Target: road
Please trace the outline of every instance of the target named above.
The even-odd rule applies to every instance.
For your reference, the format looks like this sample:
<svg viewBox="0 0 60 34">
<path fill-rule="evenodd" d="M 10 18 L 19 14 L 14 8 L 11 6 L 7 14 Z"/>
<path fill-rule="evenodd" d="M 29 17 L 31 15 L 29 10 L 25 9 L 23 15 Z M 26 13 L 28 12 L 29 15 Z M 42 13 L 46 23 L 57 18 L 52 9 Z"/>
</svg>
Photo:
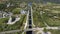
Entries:
<svg viewBox="0 0 60 34">
<path fill-rule="evenodd" d="M 22 30 L 10 30 L 12 31 L 8 31 L 0 32 L 0 34 L 10 33 L 17 32 L 24 31 Z"/>
<path fill-rule="evenodd" d="M 20 30 L 14 30 L 8 31 L 0 32 L 0 34 L 6 33 L 10 33 L 22 31 L 27 32 L 25 31 L 29 31 L 33 30 L 31 31 L 38 30 L 44 30 L 44 27 L 42 28 L 34 28 L 22 30 L 18 29 Z M 60 30 L 58 27 L 45 27 L 47 29 L 58 30 Z"/>
</svg>

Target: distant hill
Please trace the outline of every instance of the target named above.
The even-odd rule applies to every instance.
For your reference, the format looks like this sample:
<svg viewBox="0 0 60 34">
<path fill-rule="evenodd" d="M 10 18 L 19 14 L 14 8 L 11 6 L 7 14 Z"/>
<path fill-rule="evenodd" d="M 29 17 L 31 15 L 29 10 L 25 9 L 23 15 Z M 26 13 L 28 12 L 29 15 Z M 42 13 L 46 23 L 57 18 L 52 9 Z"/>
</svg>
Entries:
<svg viewBox="0 0 60 34">
<path fill-rule="evenodd" d="M 60 0 L 12 0 L 14 2 L 15 1 L 26 2 L 32 2 L 41 3 L 39 2 L 44 3 L 50 2 L 55 3 L 59 3 L 60 5 Z M 1 1 L 8 1 L 6 0 L 0 0 Z M 10 0 L 10 1 L 11 1 L 11 0 Z"/>
<path fill-rule="evenodd" d="M 58 3 L 60 4 L 60 0 L 20 0 L 23 2 L 24 1 L 29 2 L 33 2 L 40 3 L 41 2 L 46 3 L 47 2 Z"/>
<path fill-rule="evenodd" d="M 60 4 L 60 0 L 35 0 L 33 1 L 37 2 L 41 3 L 39 2 L 48 3 L 46 2 L 58 3 Z"/>
<path fill-rule="evenodd" d="M 60 0 L 42 0 L 43 2 L 47 2 L 58 3 L 60 4 Z"/>
</svg>

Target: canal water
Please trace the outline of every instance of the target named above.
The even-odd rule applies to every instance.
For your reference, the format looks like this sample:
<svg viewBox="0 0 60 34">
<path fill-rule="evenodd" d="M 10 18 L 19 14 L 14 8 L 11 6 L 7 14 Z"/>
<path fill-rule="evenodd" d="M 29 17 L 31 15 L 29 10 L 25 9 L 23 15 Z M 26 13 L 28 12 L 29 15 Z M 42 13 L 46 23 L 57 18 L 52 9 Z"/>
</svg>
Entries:
<svg viewBox="0 0 60 34">
<path fill-rule="evenodd" d="M 30 2 L 28 6 L 30 7 L 30 9 L 27 10 L 29 10 L 29 14 L 28 18 L 29 16 L 28 21 L 28 26 L 29 24 L 28 28 L 31 29 L 32 29 L 32 22 L 31 13 L 31 6 L 32 4 Z M 32 34 L 32 31 L 27 31 L 26 34 Z"/>
</svg>

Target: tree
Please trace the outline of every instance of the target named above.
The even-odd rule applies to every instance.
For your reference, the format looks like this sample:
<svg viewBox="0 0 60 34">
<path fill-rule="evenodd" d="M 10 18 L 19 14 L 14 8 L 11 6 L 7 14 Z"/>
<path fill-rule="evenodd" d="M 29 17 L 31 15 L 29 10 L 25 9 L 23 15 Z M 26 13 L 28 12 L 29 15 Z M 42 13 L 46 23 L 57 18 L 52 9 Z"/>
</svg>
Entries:
<svg viewBox="0 0 60 34">
<path fill-rule="evenodd" d="M 6 7 L 6 5 L 4 4 L 0 4 L 0 10 L 4 10 Z"/>
<path fill-rule="evenodd" d="M 47 29 L 45 27 L 43 31 L 46 33 L 47 31 Z"/>
<path fill-rule="evenodd" d="M 16 8 L 12 10 L 12 13 L 15 14 L 20 14 L 20 10 L 22 10 L 20 8 Z"/>
</svg>

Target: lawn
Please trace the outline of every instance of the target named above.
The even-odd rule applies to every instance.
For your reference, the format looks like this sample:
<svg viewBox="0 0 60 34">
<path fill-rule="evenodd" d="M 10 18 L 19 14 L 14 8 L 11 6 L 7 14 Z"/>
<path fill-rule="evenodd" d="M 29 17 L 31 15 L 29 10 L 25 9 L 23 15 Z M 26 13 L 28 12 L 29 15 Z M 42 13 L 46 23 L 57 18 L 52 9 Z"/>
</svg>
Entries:
<svg viewBox="0 0 60 34">
<path fill-rule="evenodd" d="M 1 24 L 0 27 L 0 31 L 5 31 L 14 30 L 21 29 L 22 26 L 23 28 L 23 23 L 26 16 L 26 15 L 21 16 L 23 17 L 19 17 L 22 19 L 20 20 L 14 24 L 12 25 L 5 24 L 8 23 L 3 21 L 5 21 L 5 19 L 1 19 L 0 21 L 1 21 L 5 23 L 0 23 Z"/>
<path fill-rule="evenodd" d="M 8 18 L 0 18 L 0 25 L 5 23 L 9 21 L 7 20 L 10 18 L 6 17 Z"/>
<path fill-rule="evenodd" d="M 49 16 L 48 13 L 46 13 L 42 15 L 43 21 L 44 21 L 50 26 L 60 26 L 60 18 L 54 18 L 54 14 L 51 15 L 53 16 Z M 57 14 L 56 13 L 56 15 L 57 15 Z M 58 17 L 59 17 L 59 16 L 58 15 Z"/>
<path fill-rule="evenodd" d="M 49 30 L 48 31 L 52 33 L 50 34 L 60 34 L 60 30 Z"/>
<path fill-rule="evenodd" d="M 39 11 L 38 13 L 37 11 L 33 13 L 33 21 L 36 27 L 45 27 L 45 25 L 42 20 L 40 14 L 39 16 Z"/>
<path fill-rule="evenodd" d="M 46 23 L 50 26 L 60 26 L 60 20 L 52 18 L 48 18 L 47 20 L 46 18 Z"/>
</svg>

